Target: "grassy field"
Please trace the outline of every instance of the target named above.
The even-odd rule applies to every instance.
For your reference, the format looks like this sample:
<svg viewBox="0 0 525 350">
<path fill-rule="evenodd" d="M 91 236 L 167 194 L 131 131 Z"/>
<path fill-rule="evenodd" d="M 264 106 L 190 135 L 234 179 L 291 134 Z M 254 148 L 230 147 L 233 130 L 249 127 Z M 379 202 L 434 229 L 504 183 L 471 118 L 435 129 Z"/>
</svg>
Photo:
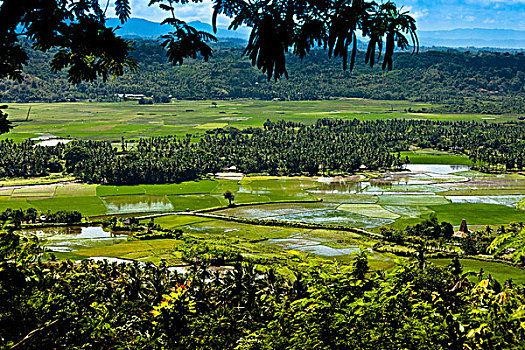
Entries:
<svg viewBox="0 0 525 350">
<path fill-rule="evenodd" d="M 76 184 L 60 184 L 55 187 L 54 197 L 62 197 L 93 196 L 97 196 L 97 189 L 98 185 Z"/>
<path fill-rule="evenodd" d="M 467 156 L 450 154 L 441 152 L 437 153 L 432 153 L 432 151 L 426 150 L 422 151 L 410 151 L 400 152 L 401 159 L 409 158 L 411 164 L 443 164 L 466 165 L 473 165 L 473 163 Z"/>
<path fill-rule="evenodd" d="M 75 251 L 75 255 L 87 257 L 108 257 L 152 262 L 158 264 L 163 261 L 173 264 L 180 264 L 182 253 L 176 250 L 177 246 L 183 243 L 179 240 L 167 239 L 161 239 L 157 240 L 140 241 L 138 240 L 128 241 L 113 245 L 98 247 L 86 248 Z"/>
<path fill-rule="evenodd" d="M 212 219 L 205 218 L 201 217 L 182 215 L 169 215 L 167 216 L 163 216 L 155 218 L 155 222 L 165 228 L 172 229 L 187 225 L 196 223 L 212 221 Z M 150 220 L 148 219 L 143 221 L 146 222 Z"/>
<path fill-rule="evenodd" d="M 146 194 L 156 195 L 175 194 L 181 195 L 185 194 L 206 193 L 211 193 L 218 185 L 218 181 L 210 180 L 203 180 L 199 181 L 190 181 L 182 183 L 176 184 L 154 185 L 143 185 L 141 186 L 144 190 Z"/>
<path fill-rule="evenodd" d="M 173 205 L 174 211 L 184 211 L 187 209 L 192 210 L 196 210 L 221 206 L 221 197 L 202 194 L 203 195 L 172 195 L 167 197 Z"/>
<path fill-rule="evenodd" d="M 59 197 L 43 199 L 29 200 L 27 201 L 29 205 L 38 209 L 43 212 L 49 210 L 53 212 L 64 210 L 76 210 L 81 212 L 85 216 L 92 216 L 99 215 L 106 212 L 106 208 L 103 202 L 99 197 L 93 196 L 86 196 L 84 197 Z"/>
<path fill-rule="evenodd" d="M 8 209 L 12 209 L 14 210 L 21 209 L 25 210 L 35 206 L 28 203 L 25 199 L 19 200 L 21 199 L 15 200 L 17 199 L 10 199 L 10 197 L 9 197 L 4 196 L 0 197 L 0 211 L 4 211 Z"/>
<path fill-rule="evenodd" d="M 267 119 L 274 120 L 283 119 L 312 125 L 319 118 L 335 118 L 369 120 L 401 118 L 409 119 L 454 120 L 470 120 L 481 121 L 490 116 L 492 122 L 512 120 L 517 117 L 505 115 L 455 114 L 440 114 L 406 113 L 404 109 L 429 107 L 428 104 L 403 101 L 382 101 L 359 99 L 341 99 L 326 101 L 267 101 L 245 100 L 217 101 L 217 107 L 212 106 L 212 101 L 176 101 L 169 104 L 145 105 L 138 105 L 136 101 L 117 103 L 56 103 L 10 104 L 6 111 L 16 127 L 10 133 L 0 135 L 0 139 L 10 138 L 17 141 L 49 134 L 62 138 L 100 139 L 119 140 L 123 136 L 127 138 L 165 135 L 172 134 L 183 136 L 188 133 L 200 135 L 213 128 L 229 126 L 244 128 L 252 126 L 261 126 Z M 25 119 L 30 106 L 31 114 L 27 123 Z"/>
<path fill-rule="evenodd" d="M 469 271 L 472 272 L 479 273 L 481 268 L 485 273 L 485 279 L 489 274 L 501 283 L 505 282 L 506 280 L 511 279 L 517 284 L 521 284 L 525 283 L 525 270 L 504 264 L 495 262 L 489 262 L 470 259 L 460 259 L 460 262 L 465 272 Z M 432 262 L 440 266 L 446 266 L 451 263 L 451 259 L 431 259 Z"/>
<path fill-rule="evenodd" d="M 428 207 L 436 213 L 439 221 L 446 221 L 451 223 L 454 225 L 459 225 L 464 217 L 466 219 L 468 224 L 481 225 L 506 224 L 510 222 L 525 222 L 525 210 L 518 210 L 507 206 L 494 204 L 466 203 L 452 203 L 454 204 L 440 205 L 433 205 Z"/>
</svg>

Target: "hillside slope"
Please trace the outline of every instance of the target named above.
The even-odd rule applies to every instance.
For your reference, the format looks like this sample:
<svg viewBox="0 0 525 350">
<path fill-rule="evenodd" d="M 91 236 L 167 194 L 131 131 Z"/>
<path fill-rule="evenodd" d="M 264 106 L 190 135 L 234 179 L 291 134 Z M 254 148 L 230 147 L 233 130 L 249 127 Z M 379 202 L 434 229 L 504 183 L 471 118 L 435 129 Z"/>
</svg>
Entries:
<svg viewBox="0 0 525 350">
<path fill-rule="evenodd" d="M 343 71 L 339 60 L 327 58 L 326 51 L 316 50 L 302 61 L 294 57 L 288 57 L 288 68 L 290 79 L 277 82 L 269 81 L 242 56 L 242 48 L 233 44 L 215 45 L 214 57 L 208 62 L 189 60 L 182 66 L 173 66 L 167 63 L 163 51 L 155 40 L 136 40 L 133 54 L 140 66 L 140 70 L 108 82 L 84 83 L 74 86 L 69 84 L 64 73 L 52 74 L 49 67 L 50 53 L 31 52 L 30 64 L 26 68 L 25 82 L 0 81 L 0 92 L 3 102 L 62 101 L 85 99 L 101 101 L 117 101 L 116 94 L 143 94 L 154 97 L 156 101 L 167 100 L 168 96 L 179 99 L 203 99 L 244 98 L 305 100 L 326 99 L 336 97 L 360 97 L 378 99 L 402 99 L 437 103 L 445 106 L 439 109 L 447 111 L 490 113 L 525 113 L 525 57 L 522 53 L 513 54 L 488 52 L 426 51 L 414 56 L 404 53 L 397 54 L 394 61 L 394 71 L 386 72 L 377 67 L 373 69 L 364 65 L 363 53 L 358 54 L 356 67 L 353 72 Z"/>
</svg>

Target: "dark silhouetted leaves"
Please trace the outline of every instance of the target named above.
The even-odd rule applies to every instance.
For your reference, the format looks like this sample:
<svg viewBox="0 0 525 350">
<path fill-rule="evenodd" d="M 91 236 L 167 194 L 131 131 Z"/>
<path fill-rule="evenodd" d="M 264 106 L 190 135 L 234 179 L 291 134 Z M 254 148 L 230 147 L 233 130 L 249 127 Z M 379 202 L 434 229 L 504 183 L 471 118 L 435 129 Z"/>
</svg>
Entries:
<svg viewBox="0 0 525 350">
<path fill-rule="evenodd" d="M 314 47 L 328 48 L 328 56 L 342 57 L 343 69 L 347 68 L 349 51 L 350 55 L 350 70 L 354 67 L 357 48 L 356 32 L 361 31 L 364 37 L 370 38 L 365 62 L 374 67 L 376 48 L 379 60 L 382 53 L 383 41 L 386 41 L 383 69 L 392 69 L 392 57 L 396 47 L 405 51 L 409 46 L 409 41 L 405 36 L 409 35 L 415 50 L 418 46 L 415 21 L 407 12 L 401 12 L 392 1 L 380 5 L 375 2 L 354 0 L 340 1 L 314 0 L 284 1 L 264 1 L 248 2 L 237 0 L 215 0 L 214 5 L 214 13 L 212 19 L 214 30 L 216 30 L 216 21 L 219 13 L 232 18 L 230 29 L 235 29 L 242 25 L 252 28 L 248 44 L 244 53 L 251 59 L 252 64 L 266 73 L 268 79 L 279 79 L 282 75 L 287 76 L 285 54 L 291 49 L 294 54 L 302 58 Z"/>
</svg>

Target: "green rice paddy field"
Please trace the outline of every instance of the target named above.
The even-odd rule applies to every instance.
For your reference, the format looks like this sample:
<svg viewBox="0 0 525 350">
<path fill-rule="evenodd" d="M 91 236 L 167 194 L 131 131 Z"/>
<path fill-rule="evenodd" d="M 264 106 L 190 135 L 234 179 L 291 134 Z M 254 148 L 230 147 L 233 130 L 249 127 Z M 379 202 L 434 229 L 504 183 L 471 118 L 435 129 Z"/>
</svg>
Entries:
<svg viewBox="0 0 525 350">
<path fill-rule="evenodd" d="M 460 259 L 460 262 L 463 268 L 463 271 L 467 272 L 479 273 L 481 268 L 487 275 L 489 274 L 499 281 L 505 281 L 511 278 L 516 284 L 521 284 L 525 283 L 525 272 L 521 269 L 509 265 L 493 262 L 484 261 L 472 259 Z M 446 266 L 451 263 L 451 259 L 432 259 L 431 261 L 436 264 L 442 266 Z"/>
<path fill-rule="evenodd" d="M 123 186 L 90 185 L 72 182 L 71 178 L 56 176 L 33 180 L 13 179 L 0 181 L 0 210 L 34 207 L 42 211 L 78 210 L 85 216 L 168 214 L 154 219 L 156 223 L 169 228 L 180 228 L 194 237 L 212 242 L 219 247 L 234 247 L 243 251 L 243 255 L 275 260 L 292 258 L 296 255 L 347 261 L 362 249 L 370 249 L 375 241 L 351 233 L 320 229 L 312 230 L 285 227 L 244 224 L 224 220 L 221 216 L 233 216 L 251 219 L 314 223 L 361 227 L 374 232 L 384 225 L 401 228 L 422 221 L 434 212 L 440 221 L 448 221 L 457 227 L 464 217 L 470 226 L 498 225 L 525 221 L 525 176 L 517 174 L 507 175 L 489 175 L 470 170 L 471 161 L 464 156 L 428 150 L 413 150 L 400 153 L 411 160 L 406 172 L 366 174 L 350 178 L 293 178 L 262 176 L 246 176 L 241 180 L 206 179 L 178 184 Z M 507 115 L 468 115 L 405 113 L 405 108 L 420 109 L 427 105 L 400 101 L 373 101 L 358 99 L 343 99 L 331 101 L 271 102 L 247 100 L 220 101 L 215 108 L 210 101 L 179 101 L 164 105 L 142 106 L 135 102 L 106 103 L 10 104 L 7 112 L 16 127 L 8 134 L 0 135 L 0 139 L 10 138 L 16 141 L 39 137 L 46 137 L 119 140 L 122 136 L 129 138 L 191 133 L 198 137 L 210 129 L 229 126 L 240 128 L 263 125 L 264 121 L 282 119 L 310 124 L 322 117 L 369 119 L 409 118 L 447 120 L 507 121 L 516 117 Z M 118 240 L 113 243 L 81 246 L 57 254 L 65 257 L 80 258 L 99 256 L 158 262 L 181 263 L 180 243 L 170 240 L 136 241 Z M 480 267 L 500 280 L 511 277 L 516 281 L 525 282 L 523 270 L 501 264 L 464 260 L 465 270 L 477 271 Z M 392 267 L 398 257 L 385 253 L 371 252 L 371 265 L 378 270 Z M 214 218 L 191 216 L 189 212 L 202 209 L 213 210 Z M 236 207 L 227 208 L 228 201 L 222 195 L 227 189 L 234 193 Z M 30 120 L 24 120 L 31 105 Z M 435 260 L 439 264 L 449 264 L 444 260 Z"/>
<path fill-rule="evenodd" d="M 471 120 L 497 122 L 515 119 L 516 116 L 500 115 L 406 113 L 405 108 L 420 109 L 430 106 L 428 104 L 399 101 L 382 101 L 358 99 L 341 99 L 326 101 L 267 101 L 245 100 L 217 101 L 217 106 L 212 105 L 212 101 L 176 101 L 168 104 L 146 105 L 138 105 L 137 100 L 119 103 L 58 103 L 10 104 L 6 111 L 16 127 L 10 133 L 0 135 L 0 139 L 10 138 L 18 141 L 50 134 L 60 138 L 104 139 L 119 140 L 123 136 L 127 138 L 165 135 L 172 134 L 184 135 L 188 133 L 200 135 L 210 129 L 228 126 L 243 128 L 254 126 L 262 126 L 266 120 L 287 120 L 310 124 L 323 117 L 373 120 L 377 119 L 408 118 L 443 120 Z M 29 120 L 25 121 L 30 106 L 31 110 Z"/>
<path fill-rule="evenodd" d="M 525 221 L 525 210 L 518 209 L 519 205 L 525 198 L 525 177 L 512 175 L 512 182 L 504 176 L 477 176 L 476 172 L 466 173 L 462 167 L 446 174 L 431 172 L 443 170 L 431 164 L 426 171 L 418 165 L 415 171 L 382 174 L 383 180 L 361 176 L 360 180 L 340 178 L 282 178 L 258 176 L 254 177 L 246 176 L 240 181 L 208 179 L 177 184 L 122 186 L 92 185 L 71 182 L 28 186 L 0 186 L 0 210 L 35 207 L 42 211 L 77 210 L 87 217 L 122 214 L 139 215 L 150 213 L 182 212 L 206 209 L 220 209 L 216 214 L 261 219 L 271 219 L 340 225 L 355 226 L 374 230 L 381 225 L 403 225 L 420 221 L 434 212 L 440 221 L 447 221 L 457 226 L 464 217 L 470 225 L 498 225 Z M 222 195 L 227 189 L 235 194 L 235 208 L 226 208 L 228 202 Z M 489 195 L 484 188 L 491 188 Z M 306 201 L 311 203 L 289 203 Z"/>
</svg>

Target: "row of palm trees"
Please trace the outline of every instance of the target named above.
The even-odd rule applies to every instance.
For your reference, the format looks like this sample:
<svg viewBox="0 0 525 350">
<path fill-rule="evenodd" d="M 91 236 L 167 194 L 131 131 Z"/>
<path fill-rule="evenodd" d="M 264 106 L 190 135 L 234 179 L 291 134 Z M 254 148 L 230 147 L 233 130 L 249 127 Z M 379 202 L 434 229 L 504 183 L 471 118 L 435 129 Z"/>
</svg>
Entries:
<svg viewBox="0 0 525 350">
<path fill-rule="evenodd" d="M 398 156 L 399 151 L 408 150 L 410 146 L 435 149 L 467 155 L 478 166 L 489 170 L 497 168 L 502 170 L 521 169 L 525 168 L 525 122 L 499 123 L 484 123 L 465 121 L 454 122 L 422 120 L 381 120 L 371 121 L 320 119 L 311 126 L 289 121 L 265 122 L 263 128 L 250 128 L 243 130 L 228 128 L 209 131 L 197 141 L 192 141 L 192 134 L 181 138 L 174 136 L 144 138 L 128 143 L 125 139 L 120 150 L 107 141 L 78 141 L 70 144 L 51 147 L 34 147 L 32 140 L 14 144 L 12 140 L 0 141 L 0 177 L 22 177 L 43 176 L 51 172 L 66 171 L 85 181 L 119 184 L 164 183 L 193 180 L 226 167 L 234 166 L 244 173 L 266 173 L 274 175 L 313 175 L 323 172 L 352 173 L 364 168 L 374 170 L 399 166 L 408 161 Z"/>
</svg>

